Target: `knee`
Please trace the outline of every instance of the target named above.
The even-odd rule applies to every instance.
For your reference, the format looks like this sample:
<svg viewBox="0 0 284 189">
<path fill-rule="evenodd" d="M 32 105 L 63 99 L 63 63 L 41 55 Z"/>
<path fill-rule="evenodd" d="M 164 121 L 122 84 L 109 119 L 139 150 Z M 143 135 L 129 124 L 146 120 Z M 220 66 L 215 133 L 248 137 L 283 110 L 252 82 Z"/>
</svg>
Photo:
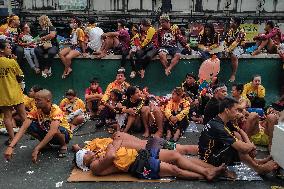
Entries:
<svg viewBox="0 0 284 189">
<path fill-rule="evenodd" d="M 181 169 L 175 165 L 171 165 L 173 166 L 171 168 L 174 175 L 177 176 L 181 174 Z"/>
<path fill-rule="evenodd" d="M 164 52 L 159 52 L 159 57 L 166 57 L 166 53 Z"/>
<path fill-rule="evenodd" d="M 155 106 L 151 109 L 154 109 L 152 111 L 156 114 L 162 114 L 162 113 L 161 109 L 157 106 Z"/>
<path fill-rule="evenodd" d="M 174 56 L 174 58 L 179 59 L 181 58 L 181 54 L 180 53 L 176 53 Z"/>
<path fill-rule="evenodd" d="M 64 57 L 64 54 L 61 50 L 58 54 L 60 58 Z"/>
<path fill-rule="evenodd" d="M 148 106 L 144 106 L 143 108 L 142 106 L 141 112 L 142 114 L 149 113 L 150 112 L 150 108 Z"/>
<path fill-rule="evenodd" d="M 72 56 L 67 55 L 66 57 L 65 55 L 65 59 L 71 61 L 72 60 Z"/>
<path fill-rule="evenodd" d="M 84 122 L 84 116 L 82 115 L 80 115 L 76 117 L 76 120 L 77 124 L 80 124 Z"/>
<path fill-rule="evenodd" d="M 20 118 L 21 121 L 24 122 L 26 118 L 26 113 L 24 112 L 25 113 L 21 113 L 19 114 Z"/>
<path fill-rule="evenodd" d="M 175 163 L 182 157 L 180 153 L 176 151 L 170 151 L 172 152 L 168 155 L 173 159 L 171 160 Z"/>
</svg>

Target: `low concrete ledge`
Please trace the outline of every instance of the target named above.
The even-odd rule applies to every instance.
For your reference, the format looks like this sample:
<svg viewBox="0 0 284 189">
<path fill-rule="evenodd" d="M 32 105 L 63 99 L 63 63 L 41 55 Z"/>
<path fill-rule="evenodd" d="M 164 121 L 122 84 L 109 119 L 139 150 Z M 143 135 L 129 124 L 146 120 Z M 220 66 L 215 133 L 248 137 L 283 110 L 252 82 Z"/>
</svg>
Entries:
<svg viewBox="0 0 284 189">
<path fill-rule="evenodd" d="M 242 59 L 251 59 L 255 58 L 260 59 L 265 59 L 269 58 L 278 59 L 280 58 L 278 54 L 268 54 L 264 53 L 262 54 L 258 54 L 260 55 L 253 56 L 249 54 L 244 54 L 239 57 Z M 182 55 L 181 59 L 200 59 L 200 56 L 198 55 Z M 112 55 L 108 55 L 105 57 L 101 59 L 111 59 L 115 60 L 117 59 L 121 59 L 121 55 L 114 55 L 110 54 Z M 93 55 L 89 55 L 85 57 L 81 56 L 80 56 L 76 58 L 91 59 L 95 59 L 95 56 Z M 160 58 L 157 56 L 156 56 L 152 59 L 157 60 Z M 59 58 L 58 54 L 55 58 Z M 172 57 L 168 56 L 168 60 L 169 59 Z"/>
</svg>

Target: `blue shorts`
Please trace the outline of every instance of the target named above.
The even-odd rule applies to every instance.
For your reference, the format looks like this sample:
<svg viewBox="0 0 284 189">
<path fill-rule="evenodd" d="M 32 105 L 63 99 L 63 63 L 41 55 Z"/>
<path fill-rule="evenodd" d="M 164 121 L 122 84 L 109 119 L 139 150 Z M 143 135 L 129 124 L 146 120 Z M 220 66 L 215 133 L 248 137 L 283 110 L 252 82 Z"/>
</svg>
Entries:
<svg viewBox="0 0 284 189">
<path fill-rule="evenodd" d="M 159 52 L 165 52 L 165 53 L 170 55 L 173 56 L 178 53 L 181 53 L 181 50 L 177 47 L 161 47 L 159 50 Z"/>
<path fill-rule="evenodd" d="M 38 138 L 41 142 L 48 132 L 41 127 L 40 126 L 38 122 L 34 121 L 33 120 L 29 127 L 27 131 L 27 133 L 32 134 L 32 133 L 36 134 L 39 138 Z M 61 133 L 65 135 L 65 143 L 69 143 L 70 139 L 70 135 L 66 128 L 65 128 L 61 126 L 58 127 L 58 128 Z M 48 143 L 56 145 L 60 145 L 60 143 L 57 138 L 52 138 L 52 140 Z"/>
<path fill-rule="evenodd" d="M 160 149 L 154 148 L 149 150 L 150 154 L 149 162 L 150 168 L 150 172 L 148 176 L 148 178 L 153 179 L 159 179 L 160 177 L 159 173 L 160 171 L 160 162 L 159 157 Z"/>
<path fill-rule="evenodd" d="M 81 53 L 83 52 L 82 48 L 77 46 L 71 46 L 70 48 L 73 50 L 75 50 Z"/>
</svg>

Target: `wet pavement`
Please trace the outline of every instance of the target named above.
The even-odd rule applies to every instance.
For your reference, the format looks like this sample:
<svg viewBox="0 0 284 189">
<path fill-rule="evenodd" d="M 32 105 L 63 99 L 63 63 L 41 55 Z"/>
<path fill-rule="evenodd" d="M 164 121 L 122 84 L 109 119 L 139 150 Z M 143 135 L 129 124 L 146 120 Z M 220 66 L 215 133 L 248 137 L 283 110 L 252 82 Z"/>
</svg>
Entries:
<svg viewBox="0 0 284 189">
<path fill-rule="evenodd" d="M 72 183 L 68 183 L 67 180 L 73 167 L 72 160 L 73 162 L 74 155 L 70 149 L 72 144 L 78 143 L 82 145 L 87 141 L 97 137 L 105 137 L 110 136 L 102 129 L 96 130 L 93 122 L 87 122 L 82 128 L 81 127 L 70 142 L 67 157 L 61 159 L 57 158 L 57 150 L 51 150 L 45 151 L 39 156 L 39 160 L 38 164 L 33 164 L 31 160 L 31 154 L 34 147 L 38 141 L 32 139 L 27 135 L 23 137 L 16 147 L 14 156 L 11 162 L 6 162 L 3 157 L 4 148 L 4 142 L 7 138 L 7 136 L 0 135 L 0 149 L 2 166 L 0 166 L 0 189 L 10 188 L 8 189 L 37 188 L 41 189 L 46 188 L 62 188 L 71 189 L 75 188 L 79 189 L 88 188 L 93 188 L 132 189 L 149 188 L 154 189 L 159 188 L 168 189 L 191 188 L 199 189 L 216 188 L 228 189 L 239 188 L 245 188 L 250 189 L 254 188 L 261 189 L 267 189 L 272 187 L 270 186 L 284 186 L 284 181 L 270 176 L 263 177 L 263 181 L 216 181 L 212 182 L 200 181 L 187 181 L 177 180 L 170 183 L 142 183 L 120 182 L 92 182 Z M 199 133 L 185 133 L 184 137 L 180 139 L 179 143 L 184 144 L 197 144 Z M 259 152 L 259 156 L 265 156 L 268 152 Z M 198 131 L 202 128 L 199 124 Z"/>
</svg>

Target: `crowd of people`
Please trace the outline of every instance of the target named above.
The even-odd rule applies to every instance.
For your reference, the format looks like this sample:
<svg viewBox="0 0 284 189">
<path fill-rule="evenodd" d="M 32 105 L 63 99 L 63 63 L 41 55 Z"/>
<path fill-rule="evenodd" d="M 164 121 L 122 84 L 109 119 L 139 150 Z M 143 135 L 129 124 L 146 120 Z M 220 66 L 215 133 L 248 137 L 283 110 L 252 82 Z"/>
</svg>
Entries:
<svg viewBox="0 0 284 189">
<path fill-rule="evenodd" d="M 229 81 L 235 82 L 238 65 L 238 59 L 244 52 L 250 52 L 253 56 L 264 52 L 278 54 L 284 59 L 283 46 L 284 36 L 273 21 L 267 21 L 264 29 L 266 33 L 262 33 L 254 37 L 256 45 L 247 49 L 246 33 L 241 26 L 242 19 L 235 17 L 231 18 L 228 30 L 221 34 L 215 31 L 213 23 L 206 23 L 199 35 L 197 48 L 190 48 L 190 32 L 186 32 L 184 27 L 180 29 L 178 25 L 172 24 L 168 15 L 162 15 L 160 18 L 160 27 L 157 29 L 153 27 L 149 19 L 142 19 L 140 25 L 127 23 L 124 19 L 117 21 L 117 31 L 104 33 L 103 29 L 98 26 L 93 18 L 89 18 L 88 23 L 83 23 L 79 18 L 75 17 L 70 19 L 70 28 L 72 29 L 69 41 L 65 48 L 59 48 L 59 43 L 56 30 L 48 16 L 44 15 L 39 18 L 39 23 L 41 30 L 36 38 L 30 34 L 30 24 L 25 22 L 21 23 L 19 17 L 15 15 L 11 15 L 8 19 L 7 23 L 0 27 L 0 37 L 9 40 L 14 54 L 16 55 L 18 63 L 22 64 L 26 60 L 37 75 L 41 73 L 43 77 L 48 77 L 52 75 L 51 66 L 54 58 L 57 53 L 65 67 L 62 77 L 64 80 L 72 71 L 71 65 L 73 57 L 95 55 L 95 58 L 102 58 L 111 53 L 122 55 L 121 63 L 121 67 L 125 67 L 128 58 L 131 64 L 131 72 L 130 77 L 133 78 L 138 74 L 144 79 L 146 69 L 154 56 L 158 55 L 166 75 L 169 75 L 183 54 L 189 55 L 194 51 L 204 60 L 209 59 L 214 53 L 218 58 L 225 56 L 231 58 L 232 70 Z M 170 63 L 167 55 L 171 55 Z"/>
<path fill-rule="evenodd" d="M 86 28 L 82 28 L 82 24 L 78 18 L 71 18 L 70 26 L 72 29 L 71 46 L 59 50 L 58 43 L 56 39 L 56 30 L 47 16 L 41 16 L 39 20 L 42 31 L 37 39 L 31 36 L 28 23 L 21 23 L 21 32 L 18 39 L 16 31 L 20 23 L 18 17 L 14 15 L 9 17 L 8 25 L 0 27 L 0 32 L 6 27 L 4 39 L 0 39 L 0 110 L 4 116 L 3 121 L 10 138 L 6 141 L 7 148 L 4 153 L 5 159 L 10 160 L 17 144 L 26 132 L 39 141 L 32 153 L 32 161 L 37 163 L 39 152 L 44 149 L 56 145 L 60 145 L 58 157 L 66 157 L 68 144 L 72 139 L 73 133 L 89 119 L 95 120 L 97 128 L 103 127 L 111 134 L 113 138 L 94 139 L 82 149 L 78 144 L 72 147 L 75 152 L 75 163 L 77 167 L 85 171 L 90 170 L 96 175 L 107 175 L 120 172 L 127 172 L 136 177 L 147 179 L 155 179 L 167 176 L 175 176 L 182 179 L 205 179 L 210 180 L 222 174 L 233 176 L 227 170 L 225 166 L 241 161 L 260 174 L 265 174 L 276 170 L 279 166 L 269 157 L 262 159 L 256 159 L 256 145 L 264 145 L 271 149 L 274 126 L 279 122 L 283 122 L 284 96 L 270 105 L 265 104 L 265 89 L 261 82 L 261 75 L 254 75 L 247 84 L 232 84 L 232 95 L 228 97 L 228 90 L 226 85 L 219 82 L 217 75 L 209 81 L 200 81 L 194 73 L 188 73 L 180 85 L 174 88 L 170 96 L 156 96 L 146 87 L 134 86 L 127 82 L 124 68 L 129 54 L 132 69 L 130 78 L 135 77 L 137 73 L 143 78 L 147 67 L 154 56 L 158 54 L 166 75 L 169 75 L 181 57 L 182 53 L 190 54 L 192 50 L 177 26 L 171 24 L 168 16 L 163 15 L 160 19 L 161 28 L 156 30 L 148 19 L 143 19 L 140 26 L 132 25 L 131 36 L 124 20 L 117 21 L 118 31 L 105 33 L 90 19 Z M 66 78 L 72 72 L 71 63 L 72 59 L 80 55 L 85 56 L 89 53 L 95 54 L 98 59 L 105 56 L 111 51 L 122 55 L 121 67 L 117 72 L 115 80 L 108 85 L 104 92 L 100 86 L 99 78 L 91 78 L 89 87 L 85 91 L 85 100 L 79 99 L 74 89 L 68 89 L 59 105 L 54 104 L 52 98 L 52 92 L 38 85 L 33 86 L 28 94 L 24 94 L 22 85 L 23 73 L 19 65 L 24 55 L 31 66 L 37 74 L 41 73 L 43 77 L 51 77 L 51 65 L 54 57 L 59 51 L 59 56 L 65 67 L 62 78 Z M 245 34 L 240 27 L 240 19 L 233 18 L 222 48 L 219 34 L 214 31 L 213 25 L 207 23 L 200 35 L 198 48 L 204 61 L 214 54 L 219 58 L 224 50 L 231 58 L 233 70 L 230 80 L 234 82 L 238 63 L 238 58 L 242 52 Z M 252 54 L 257 55 L 265 46 L 270 53 L 277 48 L 279 44 L 274 41 L 282 34 L 275 28 L 271 21 L 266 23 L 266 34 L 257 37 L 259 46 Z M 189 126 L 191 121 L 204 125 L 198 144 L 186 145 L 176 144 Z M 131 133 L 141 133 L 144 140 L 134 137 Z M 192 154 L 199 156 L 195 158 L 185 158 L 183 154 Z M 171 55 L 172 59 L 169 63 L 166 55 Z M 14 131 L 15 127 L 20 127 L 15 136 Z"/>
</svg>

